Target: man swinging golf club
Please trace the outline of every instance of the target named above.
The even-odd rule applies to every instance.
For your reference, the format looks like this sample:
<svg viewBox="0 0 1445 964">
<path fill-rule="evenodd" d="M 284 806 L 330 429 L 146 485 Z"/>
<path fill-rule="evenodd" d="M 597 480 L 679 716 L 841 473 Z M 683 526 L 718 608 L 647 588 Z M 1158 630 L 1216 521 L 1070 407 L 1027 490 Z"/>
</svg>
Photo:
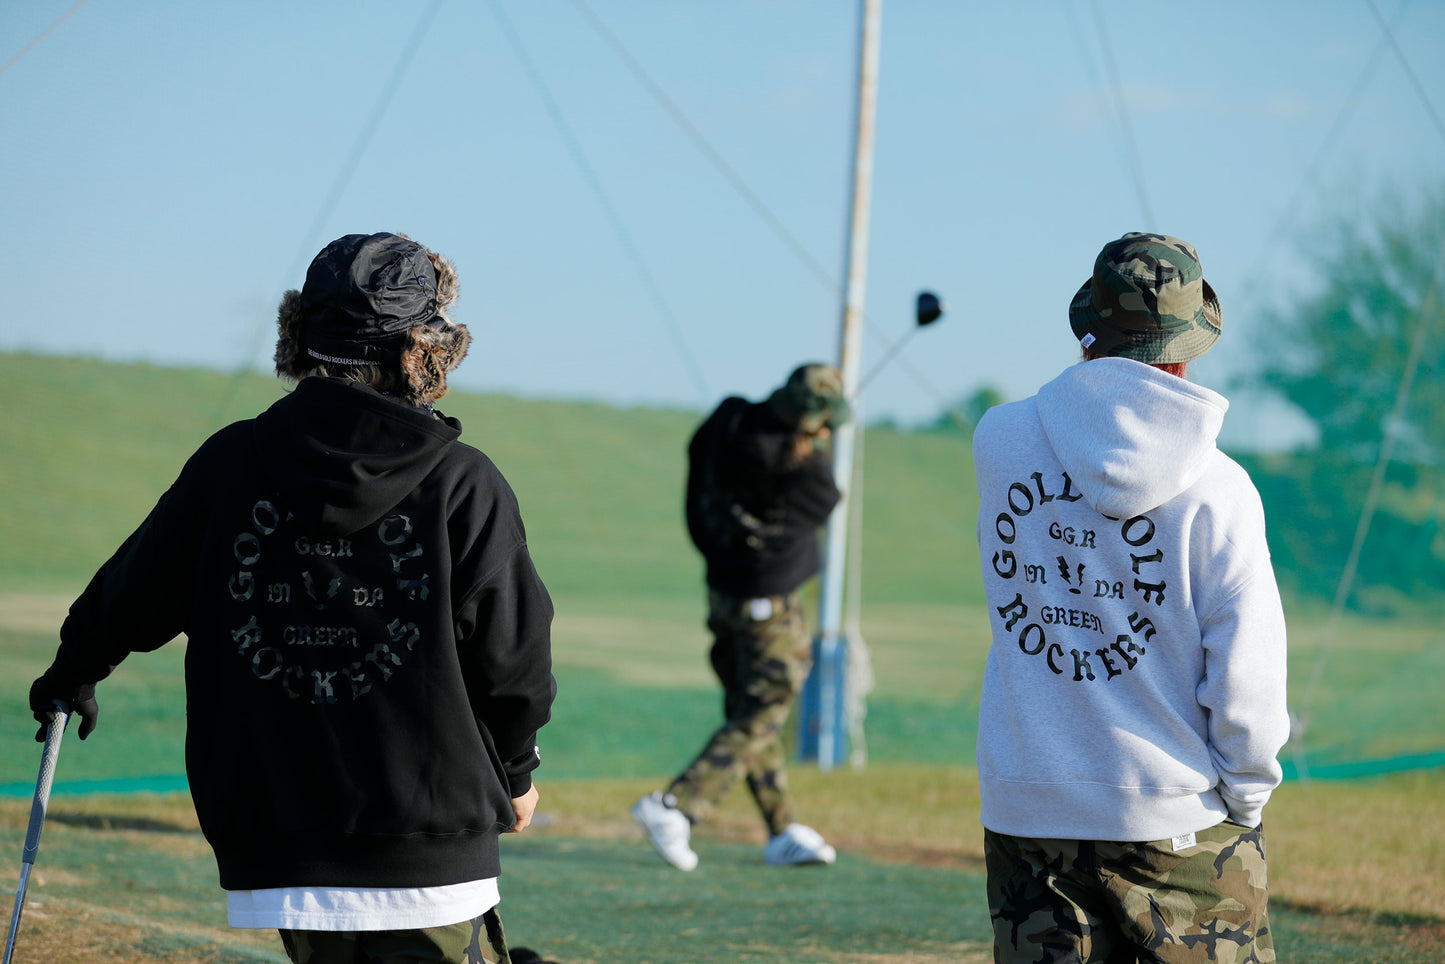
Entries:
<svg viewBox="0 0 1445 964">
<path fill-rule="evenodd" d="M 793 821 L 780 731 L 811 666 L 811 650 L 797 589 L 818 572 L 820 560 L 818 532 L 840 497 L 822 441 L 850 415 L 839 372 L 827 364 L 800 365 L 768 399 L 755 403 L 736 396 L 725 399 L 696 431 L 689 445 L 686 515 L 690 536 L 706 561 L 712 665 L 723 687 L 725 720 L 694 759 L 666 789 L 640 798 L 630 811 L 661 856 L 678 869 L 691 871 L 699 860 L 689 844 L 691 823 L 705 819 L 737 780 L 744 778 L 770 835 L 763 857 L 771 865 L 832 864 L 837 854 L 814 829 Z"/>
</svg>

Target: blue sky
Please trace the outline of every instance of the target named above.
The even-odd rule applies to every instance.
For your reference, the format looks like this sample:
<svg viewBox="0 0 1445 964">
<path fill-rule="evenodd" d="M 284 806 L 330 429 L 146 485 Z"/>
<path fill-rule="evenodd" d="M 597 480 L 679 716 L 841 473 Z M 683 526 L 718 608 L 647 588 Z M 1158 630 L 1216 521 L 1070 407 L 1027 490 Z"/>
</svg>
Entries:
<svg viewBox="0 0 1445 964">
<path fill-rule="evenodd" d="M 0 347 L 172 364 L 268 369 L 277 301 L 324 243 L 347 232 L 403 231 L 453 258 L 463 285 L 455 316 L 474 330 L 474 348 L 454 381 L 466 389 L 702 409 L 729 392 L 761 397 L 800 360 L 837 359 L 860 16 L 855 0 L 496 0 L 201 3 L 31 0 L 0 6 L 0 259 L 9 281 L 0 314 Z M 1369 215 L 1382 190 L 1416 191 L 1441 176 L 1445 139 L 1425 100 L 1445 112 L 1445 4 L 1430 2 L 1228 2 L 1150 7 L 1076 0 L 1025 4 L 884 0 L 863 372 L 909 331 L 914 293 L 935 289 L 950 308 L 943 323 L 917 333 L 867 387 L 864 415 L 918 421 L 985 382 L 1021 398 L 1075 359 L 1065 309 L 1102 243 L 1130 230 L 1158 230 L 1192 241 L 1222 302 L 1227 336 L 1190 374 L 1217 388 L 1251 356 L 1261 306 L 1286 301 L 1308 281 L 1297 254 L 1324 222 Z M 1237 395 L 1225 437 L 1263 442 L 1288 429 L 1277 408 Z"/>
</svg>

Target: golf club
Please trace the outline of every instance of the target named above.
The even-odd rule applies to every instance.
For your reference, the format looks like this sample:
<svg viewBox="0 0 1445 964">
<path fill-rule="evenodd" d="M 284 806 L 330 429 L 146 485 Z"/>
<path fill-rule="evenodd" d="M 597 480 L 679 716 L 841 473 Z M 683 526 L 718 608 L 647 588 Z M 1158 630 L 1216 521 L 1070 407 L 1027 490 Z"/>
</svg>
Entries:
<svg viewBox="0 0 1445 964">
<path fill-rule="evenodd" d="M 41 832 L 46 814 L 57 759 L 64 731 L 70 712 L 57 704 L 57 709 L 50 717 L 22 856 L 22 862 L 15 904 L 4 949 L 3 964 L 11 963 L 31 870 L 37 856 Z"/>
<path fill-rule="evenodd" d="M 861 393 L 866 384 L 892 359 L 915 332 L 937 321 L 944 313 L 945 305 L 935 293 L 928 291 L 922 291 L 916 296 L 915 316 L 916 324 L 904 336 L 894 343 L 886 354 L 860 382 L 854 393 L 854 397 Z"/>
</svg>

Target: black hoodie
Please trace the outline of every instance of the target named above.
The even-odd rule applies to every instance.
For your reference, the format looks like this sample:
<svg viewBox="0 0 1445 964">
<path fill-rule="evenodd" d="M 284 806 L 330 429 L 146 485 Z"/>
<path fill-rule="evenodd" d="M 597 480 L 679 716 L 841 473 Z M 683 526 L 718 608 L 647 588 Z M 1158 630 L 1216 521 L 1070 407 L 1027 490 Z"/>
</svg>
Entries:
<svg viewBox="0 0 1445 964">
<path fill-rule="evenodd" d="M 536 732 L 549 718 L 555 688 L 550 659 L 551 601 L 531 562 L 515 496 L 487 456 L 458 440 L 461 425 L 339 379 L 307 378 L 263 414 L 222 429 L 199 448 L 147 518 L 97 574 L 69 612 L 52 675 L 75 684 L 103 679 L 129 652 L 154 650 L 182 632 L 187 636 L 187 772 L 202 829 L 215 851 L 224 889 L 292 886 L 397 887 L 436 886 L 498 876 L 497 835 L 516 821 L 510 800 L 528 791 L 537 761 Z"/>
<path fill-rule="evenodd" d="M 686 517 L 691 538 L 706 560 L 706 583 L 712 589 L 741 598 L 790 594 L 819 570 L 820 562 L 818 528 L 823 525 L 840 497 L 826 453 L 816 450 L 801 460 L 794 455 L 798 430 L 782 421 L 767 403 L 753 403 L 736 396 L 725 399 L 694 433 L 689 445 Z"/>
</svg>

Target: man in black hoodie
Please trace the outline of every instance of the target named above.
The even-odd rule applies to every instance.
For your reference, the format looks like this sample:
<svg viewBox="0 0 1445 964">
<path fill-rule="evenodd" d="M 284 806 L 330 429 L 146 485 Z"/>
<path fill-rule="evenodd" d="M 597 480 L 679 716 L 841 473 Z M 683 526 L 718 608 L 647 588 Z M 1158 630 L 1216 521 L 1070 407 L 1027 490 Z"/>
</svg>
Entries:
<svg viewBox="0 0 1445 964">
<path fill-rule="evenodd" d="M 98 572 L 65 619 L 55 662 L 33 685 L 29 701 L 38 722 L 47 723 L 58 704 L 79 715 L 82 740 L 96 725 L 95 687 L 128 653 L 153 650 L 186 634 L 187 772 L 202 830 L 215 852 L 232 926 L 278 928 L 292 961 L 507 961 L 498 913 L 499 833 L 525 829 L 536 807 L 537 730 L 548 720 L 555 691 L 550 654 L 551 601 L 532 564 L 515 495 L 486 455 L 459 441 L 461 425 L 431 407 L 469 346 L 469 332 L 447 316 L 458 289 L 451 263 L 402 235 L 343 236 L 317 254 L 300 291 L 287 291 L 280 308 L 276 369 L 297 387 L 259 416 L 224 428 L 200 447 L 150 514 Z"/>
<path fill-rule="evenodd" d="M 705 818 L 737 779 L 744 776 L 769 832 L 764 859 L 774 865 L 833 863 L 836 853 L 814 829 L 792 821 L 780 731 L 811 665 L 810 645 L 796 590 L 820 569 L 818 532 L 840 497 L 826 453 L 817 444 L 849 415 L 839 372 L 829 365 L 803 364 L 763 403 L 730 396 L 699 427 L 689 445 L 686 515 L 690 536 L 705 559 L 709 602 L 708 626 L 715 637 L 710 659 L 724 690 L 725 720 L 691 764 L 663 791 L 643 796 L 631 811 L 663 858 L 681 870 L 693 870 L 698 858 L 689 845 L 690 825 Z"/>
</svg>

